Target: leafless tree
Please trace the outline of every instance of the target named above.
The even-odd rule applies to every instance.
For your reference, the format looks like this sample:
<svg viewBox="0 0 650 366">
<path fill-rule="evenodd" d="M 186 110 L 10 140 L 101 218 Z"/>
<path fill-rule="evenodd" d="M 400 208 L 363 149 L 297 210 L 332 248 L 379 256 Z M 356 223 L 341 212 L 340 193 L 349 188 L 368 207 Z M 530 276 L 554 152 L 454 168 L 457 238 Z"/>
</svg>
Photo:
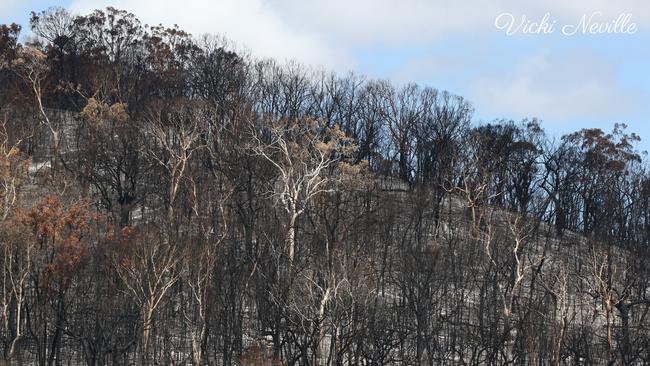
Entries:
<svg viewBox="0 0 650 366">
<path fill-rule="evenodd" d="M 271 194 L 281 202 L 288 215 L 286 242 L 288 253 L 289 261 L 293 262 L 296 249 L 296 228 L 297 220 L 304 211 L 309 203 L 318 195 L 323 193 L 332 192 L 332 187 L 327 185 L 333 180 L 327 176 L 327 169 L 332 167 L 354 147 L 351 140 L 344 135 L 337 127 L 331 128 L 320 126 L 316 120 L 307 119 L 305 120 L 289 120 L 286 125 L 278 124 L 272 127 L 268 132 L 270 136 L 269 142 L 265 142 L 255 133 L 253 151 L 274 166 L 278 174 L 278 182 L 271 190 Z"/>
<path fill-rule="evenodd" d="M 143 361 L 147 364 L 151 362 L 149 353 L 150 337 L 156 311 L 172 286 L 177 282 L 181 275 L 182 263 L 185 253 L 181 244 L 164 236 L 156 235 L 156 233 L 146 233 L 133 241 L 134 248 L 125 248 L 125 253 L 114 254 L 113 261 L 116 271 L 123 283 L 129 295 L 141 310 L 141 321 Z"/>
</svg>

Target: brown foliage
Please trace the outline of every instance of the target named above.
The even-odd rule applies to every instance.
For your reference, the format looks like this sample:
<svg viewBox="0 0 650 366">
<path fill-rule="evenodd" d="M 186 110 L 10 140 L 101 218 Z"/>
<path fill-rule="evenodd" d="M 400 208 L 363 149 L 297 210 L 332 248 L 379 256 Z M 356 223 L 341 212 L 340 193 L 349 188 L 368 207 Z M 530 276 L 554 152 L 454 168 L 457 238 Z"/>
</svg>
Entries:
<svg viewBox="0 0 650 366">
<path fill-rule="evenodd" d="M 564 137 L 565 140 L 576 143 L 585 153 L 585 159 L 584 163 L 588 166 L 594 168 L 601 167 L 614 172 L 622 172 L 631 162 L 641 162 L 641 157 L 634 149 L 634 144 L 640 140 L 640 137 L 634 133 L 628 134 L 624 132 L 628 125 L 616 123 L 612 132 L 607 134 L 598 128 L 584 129 Z"/>
<path fill-rule="evenodd" d="M 65 209 L 59 196 L 49 195 L 34 205 L 29 212 L 22 214 L 22 223 L 31 230 L 45 255 L 45 259 L 43 271 L 48 284 L 55 282 L 60 283 L 62 287 L 67 287 L 72 278 L 82 266 L 87 255 L 88 251 L 84 236 L 95 216 L 88 211 L 88 205 L 84 203 L 77 203 Z"/>
</svg>

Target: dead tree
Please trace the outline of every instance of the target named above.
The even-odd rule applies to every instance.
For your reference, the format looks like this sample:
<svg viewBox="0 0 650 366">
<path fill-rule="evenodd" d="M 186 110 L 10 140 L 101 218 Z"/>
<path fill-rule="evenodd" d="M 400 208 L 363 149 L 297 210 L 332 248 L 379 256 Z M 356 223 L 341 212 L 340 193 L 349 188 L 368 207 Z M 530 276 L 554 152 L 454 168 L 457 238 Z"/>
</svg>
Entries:
<svg viewBox="0 0 650 366">
<path fill-rule="evenodd" d="M 328 170 L 355 148 L 352 142 L 338 127 L 330 128 L 319 125 L 318 121 L 310 119 L 286 120 L 286 124 L 276 123 L 267 131 L 269 138 L 264 140 L 258 133 L 254 133 L 254 153 L 262 157 L 274 167 L 278 174 L 278 179 L 271 188 L 270 194 L 281 202 L 288 215 L 286 240 L 289 262 L 293 262 L 296 249 L 296 226 L 298 218 L 305 210 L 310 202 L 318 195 L 323 193 L 332 192 L 330 184 L 334 179 L 327 174 Z"/>
<path fill-rule="evenodd" d="M 182 264 L 185 253 L 180 243 L 175 240 L 171 240 L 165 235 L 153 232 L 146 232 L 128 239 L 132 247 L 123 247 L 113 255 L 113 261 L 114 267 L 126 290 L 135 303 L 141 310 L 141 322 L 142 350 L 143 362 L 148 365 L 151 361 L 149 353 L 150 337 L 151 331 L 154 324 L 154 314 L 170 289 L 177 281 L 181 275 Z"/>
</svg>

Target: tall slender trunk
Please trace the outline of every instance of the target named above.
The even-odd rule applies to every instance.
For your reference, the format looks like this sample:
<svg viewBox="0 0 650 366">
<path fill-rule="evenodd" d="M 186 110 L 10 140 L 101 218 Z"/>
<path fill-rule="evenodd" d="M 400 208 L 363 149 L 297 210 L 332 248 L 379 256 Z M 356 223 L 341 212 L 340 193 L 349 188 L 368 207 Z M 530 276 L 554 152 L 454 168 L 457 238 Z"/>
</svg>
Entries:
<svg viewBox="0 0 650 366">
<path fill-rule="evenodd" d="M 558 366 L 562 364 L 561 355 L 562 344 L 564 340 L 565 335 L 568 324 L 568 319 L 565 313 L 562 317 L 560 332 L 559 336 L 557 336 L 554 347 L 553 354 L 553 365 Z"/>
<path fill-rule="evenodd" d="M 56 322 L 49 355 L 47 364 L 51 366 L 55 364 L 60 365 L 60 346 L 63 326 L 64 318 L 64 312 L 65 310 L 63 302 L 63 295 L 62 292 L 59 296 L 57 309 Z"/>
<path fill-rule="evenodd" d="M 624 364 L 629 364 L 630 362 L 627 358 L 631 356 L 632 351 L 631 346 L 629 330 L 629 308 L 627 304 L 622 301 L 615 305 L 619 312 L 621 319 L 621 323 L 622 343 L 621 352 L 622 360 Z"/>
<path fill-rule="evenodd" d="M 322 354 L 321 349 L 321 345 L 326 333 L 325 312 L 327 304 L 329 301 L 331 293 L 331 289 L 328 287 L 325 291 L 319 305 L 318 322 L 318 338 L 315 345 L 314 358 L 315 364 L 322 364 L 321 359 Z"/>
<path fill-rule="evenodd" d="M 297 219 L 299 215 L 295 208 L 291 210 L 291 214 L 288 226 L 287 238 L 288 256 L 291 265 L 293 263 L 295 255 L 295 251 L 296 241 L 295 235 L 296 227 L 295 227 Z"/>
<path fill-rule="evenodd" d="M 145 306 L 143 313 L 143 321 L 142 338 L 143 364 L 148 365 L 150 360 L 149 353 L 149 345 L 152 323 L 154 309 L 152 305 L 151 306 L 152 302 L 148 302 Z"/>
<path fill-rule="evenodd" d="M 204 344 L 205 344 L 207 337 L 207 327 L 206 320 L 202 319 L 199 332 L 194 332 L 192 338 L 192 342 L 193 360 L 195 366 L 200 366 L 203 355 Z"/>
<path fill-rule="evenodd" d="M 606 299 L 605 303 L 606 317 L 606 328 L 607 342 L 608 350 L 609 364 L 614 364 L 616 357 L 615 352 L 613 331 L 612 316 L 613 311 L 612 304 L 610 299 Z"/>
</svg>

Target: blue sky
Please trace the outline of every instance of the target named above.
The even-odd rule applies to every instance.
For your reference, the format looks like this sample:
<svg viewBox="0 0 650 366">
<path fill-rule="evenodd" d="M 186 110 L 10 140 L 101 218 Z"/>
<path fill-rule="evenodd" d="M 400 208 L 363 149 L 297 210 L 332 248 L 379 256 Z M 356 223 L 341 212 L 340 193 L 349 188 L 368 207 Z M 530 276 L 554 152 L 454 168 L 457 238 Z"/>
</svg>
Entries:
<svg viewBox="0 0 650 366">
<path fill-rule="evenodd" d="M 256 56 L 277 58 L 281 60 L 294 59 L 310 65 L 319 65 L 343 73 L 352 70 L 358 74 L 390 79 L 397 83 L 412 82 L 447 90 L 465 97 L 474 104 L 477 120 L 488 121 L 499 118 L 539 117 L 547 131 L 556 136 L 587 127 L 600 127 L 608 131 L 615 122 L 624 122 L 642 137 L 640 148 L 650 151 L 650 72 L 646 69 L 650 61 L 650 4 L 643 0 L 553 0 L 530 2 L 511 0 L 476 0 L 472 1 L 428 0 L 196 0 L 175 1 L 154 0 L 0 0 L 0 23 L 16 22 L 26 26 L 30 10 L 42 10 L 50 6 L 63 6 L 77 14 L 109 5 L 132 11 L 145 23 L 177 24 L 195 34 L 210 33 L 222 34 L 233 40 L 236 47 L 245 49 Z M 496 16 L 509 12 L 518 20 L 525 16 L 527 20 L 538 21 L 547 13 L 557 26 L 578 24 L 582 16 L 592 16 L 598 24 L 611 22 L 622 14 L 629 14 L 638 29 L 634 34 L 593 34 L 563 35 L 560 28 L 551 34 L 522 34 L 508 35 L 494 26 Z"/>
</svg>

